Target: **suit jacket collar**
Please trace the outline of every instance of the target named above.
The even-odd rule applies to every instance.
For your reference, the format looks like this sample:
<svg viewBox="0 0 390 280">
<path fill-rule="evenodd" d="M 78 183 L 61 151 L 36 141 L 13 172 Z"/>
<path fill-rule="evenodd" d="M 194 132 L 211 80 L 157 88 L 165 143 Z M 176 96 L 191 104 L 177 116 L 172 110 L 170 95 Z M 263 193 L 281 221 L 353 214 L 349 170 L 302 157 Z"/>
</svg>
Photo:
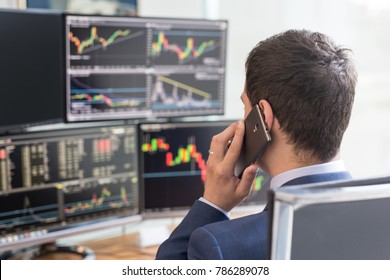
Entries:
<svg viewBox="0 0 390 280">
<path fill-rule="evenodd" d="M 287 183 L 287 182 L 300 177 L 304 177 L 316 174 L 324 174 L 329 173 L 342 172 L 346 171 L 346 169 L 343 160 L 335 160 L 337 161 L 332 161 L 324 163 L 306 166 L 301 167 L 289 170 L 281 173 L 273 177 L 270 182 L 270 188 L 275 189 Z"/>
<path fill-rule="evenodd" d="M 310 175 L 296 178 L 287 182 L 280 187 L 298 185 L 317 183 L 326 182 L 328 182 L 340 180 L 345 180 L 352 179 L 352 177 L 350 173 L 346 171 L 340 171 L 342 172 L 337 172 L 318 174 Z M 268 210 L 270 206 L 270 199 L 263 210 L 264 211 Z"/>
<path fill-rule="evenodd" d="M 285 183 L 283 186 L 288 186 L 305 184 L 318 183 L 324 182 L 341 180 L 352 179 L 352 177 L 350 173 L 346 171 L 341 171 L 343 172 L 337 172 L 318 174 L 310 175 L 296 178 Z"/>
</svg>

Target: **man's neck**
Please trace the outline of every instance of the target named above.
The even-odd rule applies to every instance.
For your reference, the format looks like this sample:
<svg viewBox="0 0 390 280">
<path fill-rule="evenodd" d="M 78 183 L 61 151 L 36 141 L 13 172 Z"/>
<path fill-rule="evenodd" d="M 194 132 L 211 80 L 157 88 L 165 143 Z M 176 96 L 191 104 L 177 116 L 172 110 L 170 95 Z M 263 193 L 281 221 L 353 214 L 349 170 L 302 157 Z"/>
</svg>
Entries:
<svg viewBox="0 0 390 280">
<path fill-rule="evenodd" d="M 297 151 L 294 146 L 294 145 L 290 143 L 289 137 L 284 133 L 277 118 L 274 117 L 272 126 L 271 131 L 272 140 L 270 144 L 264 153 L 261 157 L 259 161 L 260 167 L 273 178 L 279 174 L 292 170 L 303 167 L 326 163 L 325 161 L 321 161 L 316 158 L 310 151 Z M 331 160 L 327 162 L 329 162 L 340 159 L 338 154 Z"/>
<path fill-rule="evenodd" d="M 312 155 L 301 153 L 297 155 L 293 150 L 292 146 L 288 145 L 284 145 L 286 146 L 275 148 L 265 155 L 264 162 L 260 161 L 260 166 L 263 167 L 264 165 L 264 169 L 272 178 L 280 174 L 292 170 L 303 167 L 326 163 L 326 162 L 315 159 Z M 329 162 L 341 159 L 338 154 L 336 157 L 329 161 Z M 268 164 L 264 164 L 265 161 Z"/>
</svg>

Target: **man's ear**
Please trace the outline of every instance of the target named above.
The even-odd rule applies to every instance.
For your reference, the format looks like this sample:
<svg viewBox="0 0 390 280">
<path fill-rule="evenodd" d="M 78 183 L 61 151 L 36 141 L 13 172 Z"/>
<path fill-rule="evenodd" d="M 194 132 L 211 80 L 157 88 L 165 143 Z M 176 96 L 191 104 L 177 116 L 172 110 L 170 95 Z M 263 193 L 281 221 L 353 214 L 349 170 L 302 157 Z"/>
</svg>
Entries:
<svg viewBox="0 0 390 280">
<path fill-rule="evenodd" d="M 267 130 L 270 131 L 272 128 L 274 116 L 272 108 L 270 104 L 267 100 L 263 99 L 261 99 L 258 104 L 263 115 Z"/>
</svg>

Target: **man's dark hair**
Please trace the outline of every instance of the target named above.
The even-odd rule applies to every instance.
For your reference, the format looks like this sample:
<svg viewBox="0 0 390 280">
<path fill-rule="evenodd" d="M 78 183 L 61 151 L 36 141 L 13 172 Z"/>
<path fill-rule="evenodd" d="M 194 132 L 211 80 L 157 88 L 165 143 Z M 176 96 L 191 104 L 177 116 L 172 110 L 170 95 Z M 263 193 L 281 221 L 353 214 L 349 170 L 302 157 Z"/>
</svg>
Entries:
<svg viewBox="0 0 390 280">
<path fill-rule="evenodd" d="M 248 56 L 246 63 L 246 91 L 249 99 L 253 106 L 263 98 L 271 104 L 275 117 L 279 120 L 280 126 L 289 138 L 289 142 L 294 144 L 295 152 L 306 151 L 317 160 L 324 162 L 331 160 L 338 152 L 343 135 L 349 123 L 355 91 L 357 76 L 354 64 L 350 57 L 350 50 L 336 45 L 331 38 L 323 34 L 304 30 L 289 30 L 258 43 Z"/>
</svg>

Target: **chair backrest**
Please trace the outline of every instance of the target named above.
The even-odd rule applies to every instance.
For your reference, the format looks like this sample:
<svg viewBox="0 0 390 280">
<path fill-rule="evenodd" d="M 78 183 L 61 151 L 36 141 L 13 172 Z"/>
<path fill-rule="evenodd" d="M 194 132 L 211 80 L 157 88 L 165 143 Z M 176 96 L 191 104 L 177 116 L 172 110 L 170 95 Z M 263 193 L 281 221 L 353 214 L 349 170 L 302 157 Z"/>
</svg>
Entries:
<svg viewBox="0 0 390 280">
<path fill-rule="evenodd" d="M 270 259 L 390 259 L 390 177 L 382 177 L 360 180 L 354 180 L 286 187 L 281 188 L 271 193 L 269 210 L 270 218 Z"/>
</svg>

